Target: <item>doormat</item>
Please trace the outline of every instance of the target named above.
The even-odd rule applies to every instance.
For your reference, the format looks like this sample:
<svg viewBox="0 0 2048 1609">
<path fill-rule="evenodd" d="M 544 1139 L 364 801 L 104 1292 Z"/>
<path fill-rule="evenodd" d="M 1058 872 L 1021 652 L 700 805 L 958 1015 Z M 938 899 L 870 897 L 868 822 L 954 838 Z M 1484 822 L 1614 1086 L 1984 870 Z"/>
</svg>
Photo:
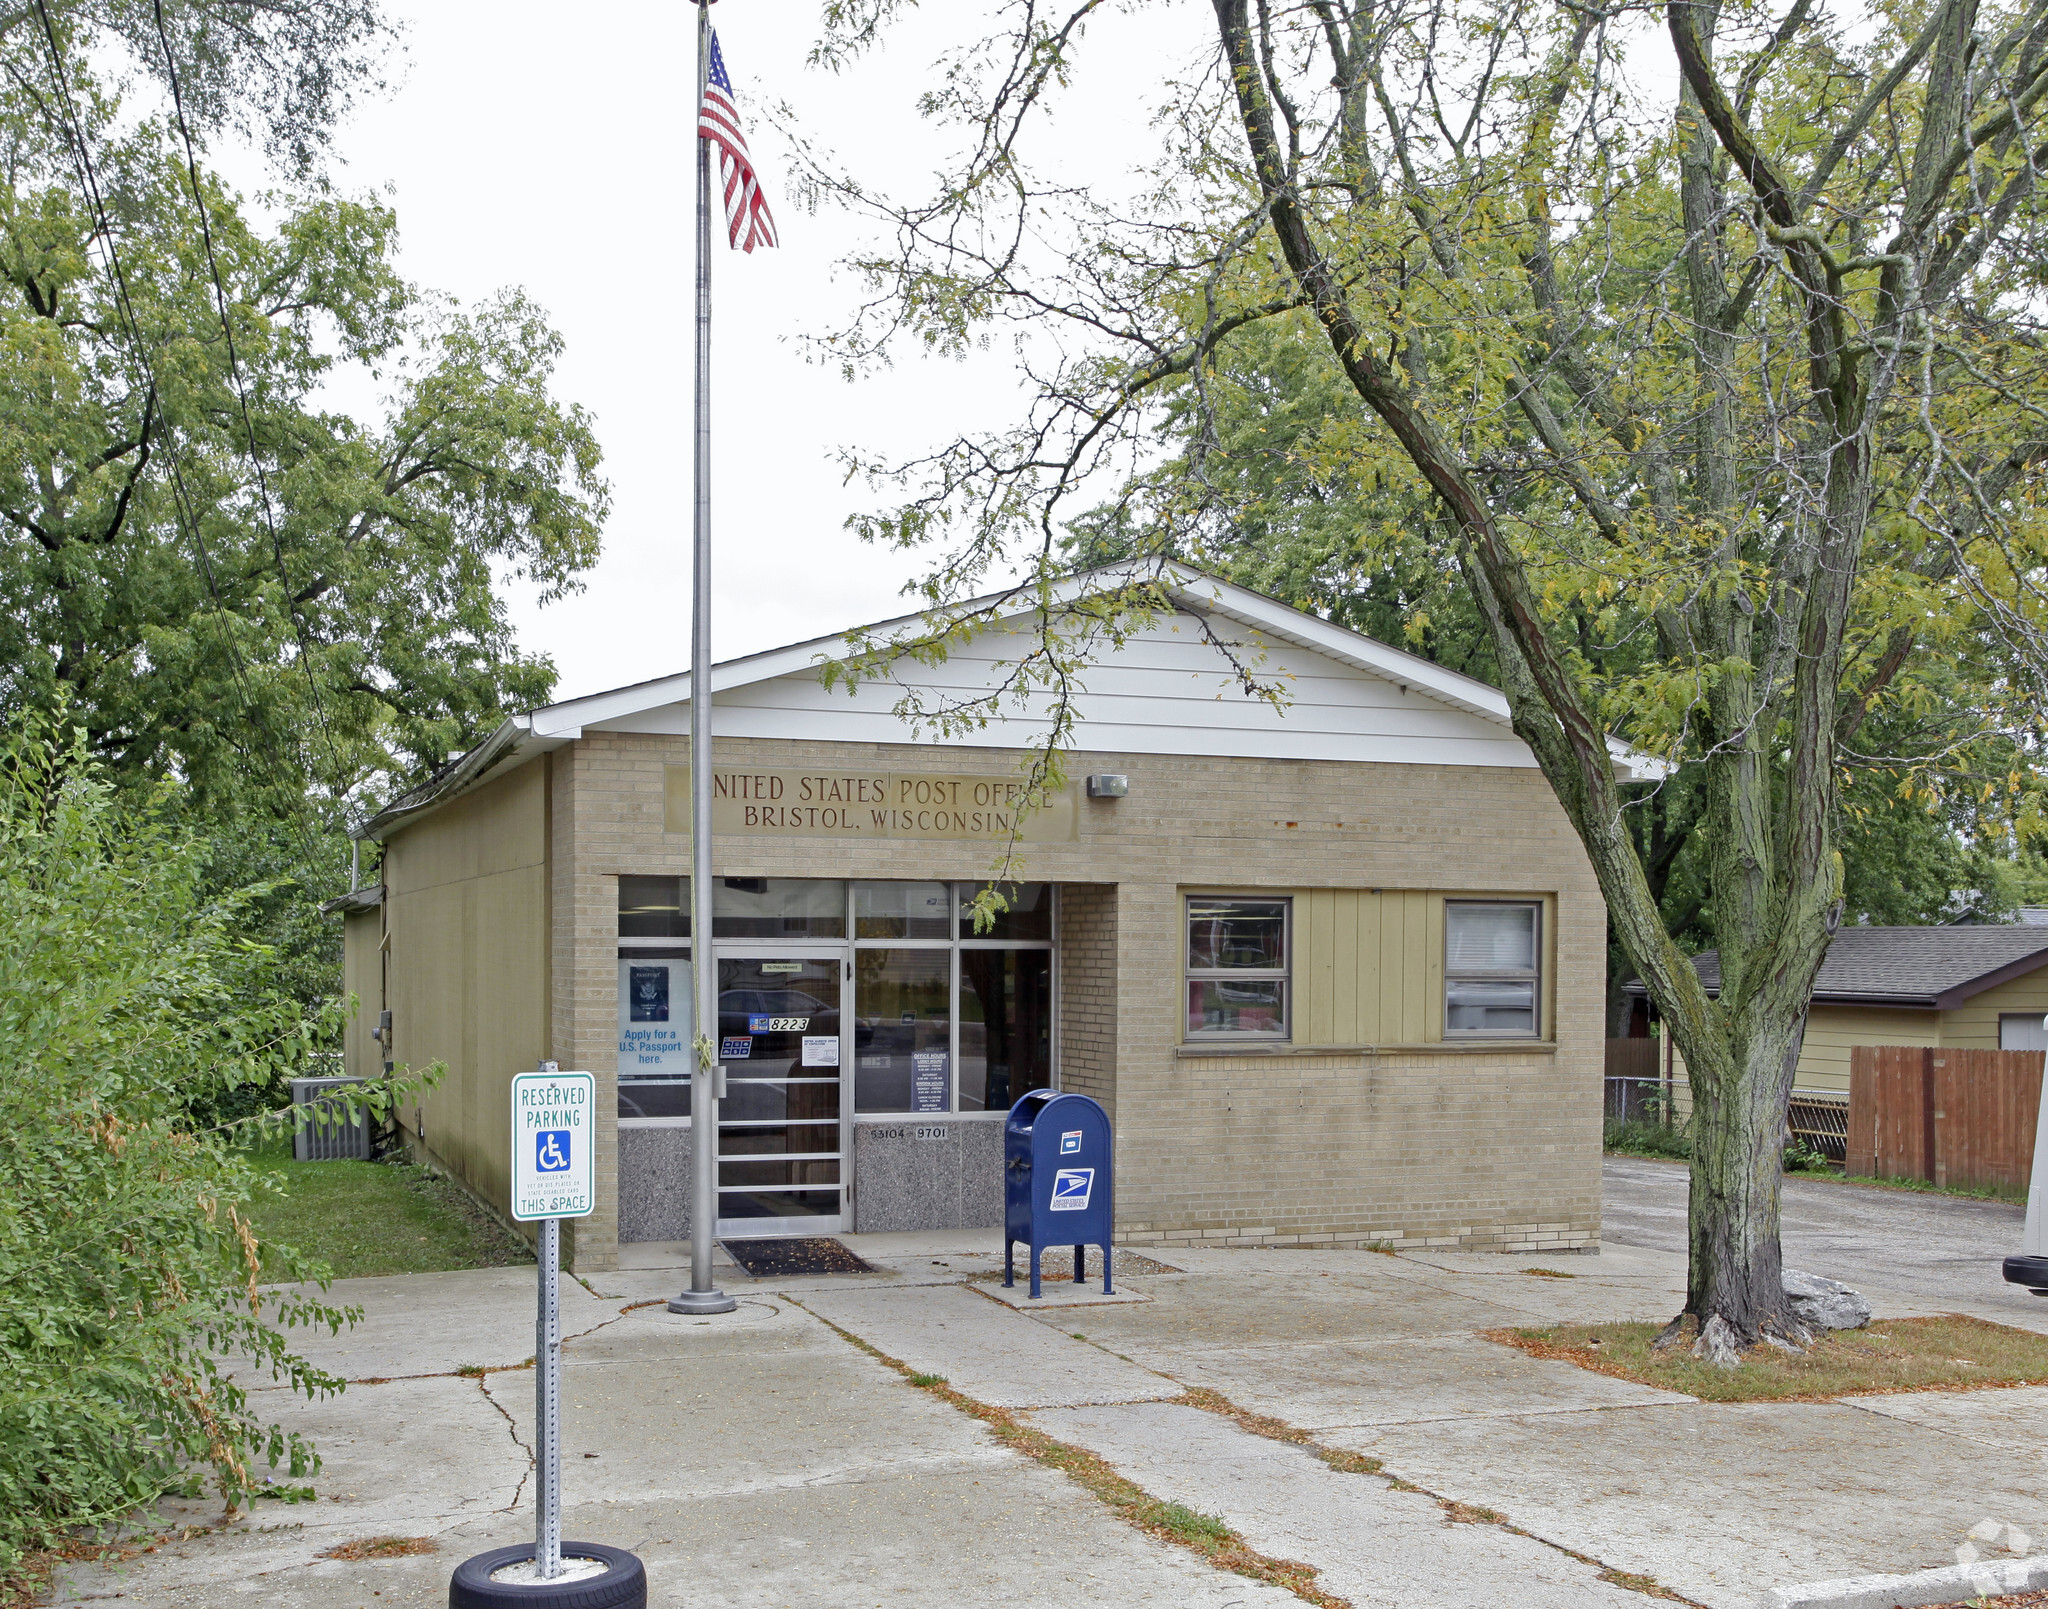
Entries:
<svg viewBox="0 0 2048 1609">
<path fill-rule="evenodd" d="M 743 1271 L 756 1278 L 789 1277 L 836 1273 L 861 1273 L 873 1271 L 869 1264 L 837 1240 L 827 1237 L 723 1239 L 721 1244 Z"/>
</svg>

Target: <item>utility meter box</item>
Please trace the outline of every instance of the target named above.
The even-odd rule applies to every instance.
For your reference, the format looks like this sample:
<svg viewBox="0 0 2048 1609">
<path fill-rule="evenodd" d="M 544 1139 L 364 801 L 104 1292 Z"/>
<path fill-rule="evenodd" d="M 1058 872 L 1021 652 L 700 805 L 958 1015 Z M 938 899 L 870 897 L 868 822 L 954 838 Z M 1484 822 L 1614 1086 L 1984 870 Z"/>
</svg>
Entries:
<svg viewBox="0 0 2048 1609">
<path fill-rule="evenodd" d="M 1085 1246 L 1101 1246 L 1104 1294 L 1111 1293 L 1113 1217 L 1113 1135 L 1103 1106 L 1085 1095 L 1040 1090 L 1026 1094 L 1011 1107 L 1005 1130 L 1005 1286 L 1014 1285 L 1014 1246 L 1021 1241 L 1030 1247 L 1030 1296 L 1041 1296 L 1041 1252 L 1048 1246 L 1073 1246 L 1076 1284 L 1085 1280 Z"/>
</svg>

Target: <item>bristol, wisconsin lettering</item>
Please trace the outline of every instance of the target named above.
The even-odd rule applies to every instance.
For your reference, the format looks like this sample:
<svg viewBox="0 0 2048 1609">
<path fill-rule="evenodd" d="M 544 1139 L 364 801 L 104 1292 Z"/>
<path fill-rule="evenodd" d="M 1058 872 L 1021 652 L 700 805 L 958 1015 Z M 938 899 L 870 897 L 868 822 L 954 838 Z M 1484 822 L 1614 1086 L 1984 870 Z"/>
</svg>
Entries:
<svg viewBox="0 0 2048 1609">
<path fill-rule="evenodd" d="M 713 826 L 717 834 L 932 839 L 1004 839 L 1014 834 L 1030 842 L 1069 842 L 1075 839 L 1077 814 L 1072 786 L 1035 796 L 1020 777 L 888 772 L 834 772 L 744 769 L 719 766 L 713 773 Z M 689 832 L 689 767 L 666 767 L 667 831 Z"/>
</svg>

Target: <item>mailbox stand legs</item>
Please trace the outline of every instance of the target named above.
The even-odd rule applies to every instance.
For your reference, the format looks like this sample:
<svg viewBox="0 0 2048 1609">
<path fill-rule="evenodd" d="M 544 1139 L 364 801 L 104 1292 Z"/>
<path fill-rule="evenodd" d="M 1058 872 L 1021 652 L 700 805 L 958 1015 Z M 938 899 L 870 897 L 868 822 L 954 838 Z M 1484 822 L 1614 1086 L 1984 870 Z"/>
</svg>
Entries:
<svg viewBox="0 0 2048 1609">
<path fill-rule="evenodd" d="M 1027 1242 L 1030 1246 L 1030 1297 L 1035 1299 L 1041 1298 L 1041 1247 Z M 1018 1241 L 1006 1236 L 1004 1282 L 1006 1289 L 1015 1286 L 1014 1248 Z M 1104 1245 L 1103 1294 L 1113 1294 L 1111 1267 L 1114 1249 Z M 1075 1269 L 1074 1280 L 1076 1284 L 1085 1283 L 1085 1244 L 1074 1246 Z"/>
</svg>

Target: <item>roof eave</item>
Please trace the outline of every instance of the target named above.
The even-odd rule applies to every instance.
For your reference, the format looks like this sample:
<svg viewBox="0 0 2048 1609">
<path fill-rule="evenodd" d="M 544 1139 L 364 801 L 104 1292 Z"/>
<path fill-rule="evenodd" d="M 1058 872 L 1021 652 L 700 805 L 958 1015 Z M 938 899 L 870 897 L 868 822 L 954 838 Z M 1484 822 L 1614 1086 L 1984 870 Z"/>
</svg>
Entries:
<svg viewBox="0 0 2048 1609">
<path fill-rule="evenodd" d="M 1932 998 L 1936 1009 L 1947 1010 L 1973 997 L 2014 979 L 2028 975 L 2048 965 L 2048 944 L 2040 950 L 1954 986 Z"/>
<path fill-rule="evenodd" d="M 507 764 L 516 764 L 561 747 L 581 737 L 581 728 L 556 725 L 536 731 L 536 720 L 544 711 L 514 716 L 500 724 L 490 736 L 426 786 L 401 797 L 403 802 L 392 805 L 363 824 L 352 836 L 365 841 L 384 842 L 391 833 L 439 809 Z"/>
<path fill-rule="evenodd" d="M 320 907 L 322 914 L 358 914 L 376 909 L 382 904 L 385 892 L 384 885 L 380 882 L 335 897 L 324 902 Z"/>
</svg>

